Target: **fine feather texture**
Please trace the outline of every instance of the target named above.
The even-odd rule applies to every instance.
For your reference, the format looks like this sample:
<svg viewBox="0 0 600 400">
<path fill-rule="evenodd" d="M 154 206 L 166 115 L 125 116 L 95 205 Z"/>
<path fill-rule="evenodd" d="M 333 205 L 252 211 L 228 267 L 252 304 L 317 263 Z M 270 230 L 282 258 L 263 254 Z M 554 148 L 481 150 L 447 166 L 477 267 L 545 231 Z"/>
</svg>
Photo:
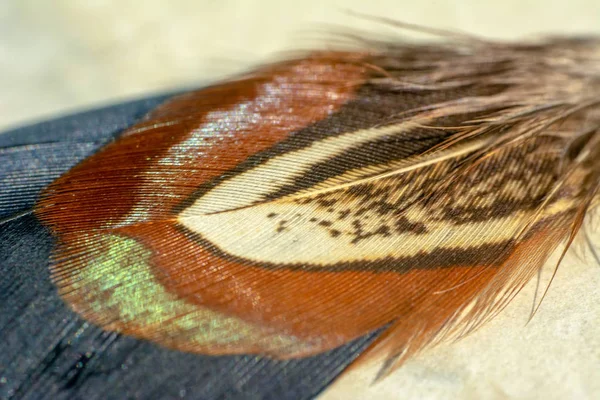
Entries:
<svg viewBox="0 0 600 400">
<path fill-rule="evenodd" d="M 103 330 L 79 317 L 60 299 L 49 277 L 48 261 L 54 242 L 49 232 L 30 213 L 2 223 L 0 229 L 0 329 L 2 340 L 0 347 L 0 399 L 37 399 L 41 397 L 55 400 L 80 398 L 101 400 L 129 398 L 158 399 L 178 397 L 244 399 L 249 397 L 265 399 L 313 399 L 368 343 L 373 335 L 314 357 L 283 361 L 247 355 L 214 357 L 172 351 L 159 345 Z M 0 134 L 0 148 L 10 149 L 10 162 L 0 162 L 0 176 L 6 186 L 0 192 L 2 216 L 6 207 L 24 214 L 34 204 L 35 196 L 12 196 L 21 185 L 30 193 L 42 190 L 46 184 L 39 177 L 38 169 L 51 165 L 57 176 L 68 171 L 74 164 L 96 151 L 166 99 L 162 97 L 126 103 L 58 119 Z M 81 142 L 95 142 L 89 153 L 66 153 Z M 18 175 L 20 179 L 11 181 L 11 175 Z M 66 154 L 57 151 L 62 145 Z"/>
<path fill-rule="evenodd" d="M 58 237 L 52 274 L 63 298 L 81 315 L 105 328 L 155 341 L 168 347 L 208 354 L 265 354 L 278 358 L 301 357 L 329 350 L 380 328 L 387 327 L 365 357 L 384 351 L 389 357 L 382 374 L 432 342 L 467 334 L 500 311 L 541 267 L 553 251 L 566 251 L 595 197 L 599 180 L 600 78 L 600 47 L 597 41 L 556 39 L 537 44 L 517 45 L 475 41 L 457 45 L 372 44 L 374 48 L 361 52 L 324 52 L 266 67 L 242 78 L 170 100 L 116 140 L 57 180 L 44 192 L 34 212 Z"/>
</svg>

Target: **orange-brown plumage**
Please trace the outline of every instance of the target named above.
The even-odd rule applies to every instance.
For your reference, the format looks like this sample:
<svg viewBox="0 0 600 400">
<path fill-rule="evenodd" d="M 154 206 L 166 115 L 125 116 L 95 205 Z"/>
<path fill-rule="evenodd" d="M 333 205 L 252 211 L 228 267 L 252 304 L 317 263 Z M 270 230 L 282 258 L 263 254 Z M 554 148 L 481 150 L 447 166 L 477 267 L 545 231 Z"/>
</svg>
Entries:
<svg viewBox="0 0 600 400">
<path fill-rule="evenodd" d="M 556 40 L 528 46 L 477 42 L 460 46 L 434 45 L 420 47 L 392 44 L 357 53 L 325 52 L 267 67 L 245 77 L 174 98 L 47 188 L 35 212 L 59 238 L 52 274 L 65 301 L 96 324 L 183 350 L 212 354 L 259 353 L 281 358 L 305 356 L 330 349 L 380 328 L 385 330 L 368 353 L 383 351 L 391 357 L 388 369 L 422 348 L 445 337 L 467 334 L 496 313 L 532 278 L 552 252 L 568 246 L 596 192 L 599 178 L 600 82 L 597 41 Z M 110 276 L 129 269 L 140 275 L 154 294 L 142 300 L 130 298 L 144 295 L 136 275 L 128 282 L 112 281 Z M 210 322 L 227 321 L 229 328 L 211 333 Z"/>
</svg>

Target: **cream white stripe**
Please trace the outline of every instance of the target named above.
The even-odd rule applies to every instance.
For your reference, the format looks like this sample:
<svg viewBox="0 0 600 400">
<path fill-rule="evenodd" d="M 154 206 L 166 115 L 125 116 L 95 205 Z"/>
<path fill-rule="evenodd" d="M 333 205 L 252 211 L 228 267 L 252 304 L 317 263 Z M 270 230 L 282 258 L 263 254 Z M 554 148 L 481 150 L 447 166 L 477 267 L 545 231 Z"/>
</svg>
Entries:
<svg viewBox="0 0 600 400">
<path fill-rule="evenodd" d="M 419 235 L 412 233 L 393 234 L 389 237 L 377 235 L 352 244 L 352 235 L 343 234 L 333 239 L 326 229 L 320 229 L 314 224 L 299 221 L 284 231 L 277 232 L 277 222 L 264 217 L 268 213 L 273 212 L 283 216 L 288 215 L 290 211 L 319 216 L 323 216 L 323 212 L 315 209 L 309 210 L 313 206 L 283 205 L 270 204 L 270 205 L 242 209 L 232 212 L 180 219 L 180 223 L 209 241 L 228 254 L 253 261 L 281 264 L 297 264 L 330 265 L 344 262 L 378 260 L 388 257 L 411 257 L 423 252 L 430 252 L 432 248 L 443 249 L 451 249 L 470 243 L 481 245 L 512 239 L 521 227 L 520 220 L 512 216 L 496 220 L 465 224 L 458 228 L 449 228 L 448 224 L 443 222 L 434 222 L 426 224 L 428 233 Z M 422 220 L 427 210 L 413 210 L 406 215 L 409 220 L 416 221 Z"/>
<path fill-rule="evenodd" d="M 325 161 L 350 149 L 372 140 L 389 135 L 402 133 L 419 126 L 424 121 L 408 121 L 403 123 L 376 128 L 355 131 L 317 141 L 305 148 L 278 156 L 255 168 L 234 177 L 219 185 L 197 200 L 194 204 L 184 211 L 184 216 L 220 212 L 247 206 L 259 201 L 269 194 L 275 192 L 282 187 L 293 183 L 295 178 L 302 175 L 314 164 Z"/>
</svg>

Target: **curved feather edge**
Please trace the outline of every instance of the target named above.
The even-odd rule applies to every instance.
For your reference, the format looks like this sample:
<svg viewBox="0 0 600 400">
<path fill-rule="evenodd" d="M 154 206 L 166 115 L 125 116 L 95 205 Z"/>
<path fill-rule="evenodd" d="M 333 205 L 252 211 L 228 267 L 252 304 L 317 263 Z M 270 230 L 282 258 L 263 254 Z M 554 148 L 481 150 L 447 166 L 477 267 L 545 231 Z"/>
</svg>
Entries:
<svg viewBox="0 0 600 400">
<path fill-rule="evenodd" d="M 60 179 L 45 192 L 35 212 L 60 238 L 52 274 L 64 299 L 79 313 L 104 327 L 162 343 L 169 347 L 212 354 L 256 352 L 282 358 L 304 356 L 329 349 L 383 326 L 390 324 L 362 360 L 383 352 L 390 355 L 379 376 L 385 375 L 412 354 L 445 338 L 467 335 L 502 309 L 536 273 L 554 250 L 566 251 L 596 193 L 599 179 L 599 90 L 598 41 L 556 40 L 535 44 L 472 43 L 460 46 L 448 45 L 411 46 L 393 43 L 353 55 L 331 52 L 267 69 L 229 87 L 217 87 L 173 100 L 136 127 L 109 148 Z M 362 128 L 339 119 L 340 133 L 309 139 L 295 133 L 305 125 L 318 126 L 319 120 L 302 121 L 285 144 L 293 150 L 277 145 L 281 138 L 254 153 L 264 155 L 243 168 L 211 166 L 224 180 L 213 179 L 200 195 L 156 196 L 152 185 L 165 184 L 177 174 L 210 174 L 178 154 L 214 137 L 208 133 L 187 144 L 171 144 L 161 140 L 177 129 L 203 130 L 210 114 L 222 123 L 231 107 L 242 102 L 237 98 L 223 110 L 220 102 L 242 85 L 270 89 L 291 71 L 302 79 L 295 90 L 332 88 L 343 101 L 318 118 L 334 119 L 353 98 L 366 110 L 368 101 L 434 94 L 433 98 L 413 106 L 395 108 Z M 377 240 L 356 234 L 357 243 L 366 243 L 363 253 L 337 239 L 320 245 L 309 221 L 311 209 L 322 223 L 328 207 L 339 213 L 336 201 L 354 206 L 378 190 L 403 183 L 397 196 L 396 222 L 403 218 L 397 237 L 427 249 L 415 252 L 403 263 L 397 262 L 412 246 L 399 247 L 382 231 Z M 266 234 L 230 236 L 236 222 L 270 209 L 305 215 L 280 226 L 283 232 L 301 232 L 272 242 L 263 241 Z M 117 146 L 138 145 L 154 140 L 156 164 L 128 165 L 105 181 L 93 181 L 139 150 L 119 153 Z M 176 237 L 173 223 L 185 229 L 178 248 L 164 254 L 183 256 L 199 245 L 209 250 L 196 256 L 197 265 L 170 263 L 156 255 L 161 242 Z M 423 145 L 397 158 L 367 151 L 368 145 L 392 137 L 410 143 L 421 140 Z M 440 246 L 449 251 L 480 249 L 491 252 L 441 268 L 442 256 L 425 262 L 425 255 Z M 298 237 L 309 250 L 329 245 L 331 252 L 285 253 L 290 239 Z M 473 228 L 446 209 L 460 201 L 476 223 Z M 135 201 L 116 202 L 105 186 L 123 187 Z M 332 154 L 347 163 L 357 159 L 357 166 L 330 173 Z M 490 191 L 485 180 L 509 172 L 515 175 Z M 418 242 L 416 222 L 437 233 Z M 334 239 L 351 232 L 346 224 L 338 230 L 321 224 Z M 147 305 L 138 299 L 151 293 L 161 300 Z M 404 298 L 391 290 L 419 286 Z M 466 233 L 444 243 L 448 229 Z M 413 188 L 421 177 L 434 178 L 430 185 Z M 213 99 L 192 109 L 194 96 Z M 365 271 L 355 268 L 358 257 L 369 260 Z M 151 173 L 141 182 L 130 183 L 147 168 Z M 476 236 L 492 230 L 483 248 Z M 141 272 L 135 272 L 133 259 L 144 260 Z M 107 221 L 104 206 L 120 217 Z M 305 159 L 305 173 L 293 170 Z M 377 292 L 388 278 L 390 289 Z M 351 152 L 354 148 L 367 152 L 364 157 Z M 159 200 L 168 206 L 150 209 Z M 308 106 L 323 105 L 311 97 Z M 493 237 L 507 230 L 504 240 Z M 310 291 L 313 286 L 332 294 Z M 477 185 L 489 189 L 478 195 Z M 243 97 L 250 105 L 256 97 Z"/>
</svg>

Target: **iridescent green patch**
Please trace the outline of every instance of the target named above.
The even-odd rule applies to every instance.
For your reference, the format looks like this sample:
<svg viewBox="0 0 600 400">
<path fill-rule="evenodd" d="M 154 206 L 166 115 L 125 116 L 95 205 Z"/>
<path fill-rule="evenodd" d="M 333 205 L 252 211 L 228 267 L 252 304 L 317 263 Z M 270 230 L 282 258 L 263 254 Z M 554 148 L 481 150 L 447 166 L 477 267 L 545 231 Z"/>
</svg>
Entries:
<svg viewBox="0 0 600 400">
<path fill-rule="evenodd" d="M 181 347 L 182 338 L 187 342 L 184 347 L 207 346 L 225 346 L 247 341 L 261 345 L 266 350 L 278 348 L 297 348 L 306 346 L 293 337 L 277 334 L 269 334 L 255 325 L 233 317 L 188 302 L 167 291 L 156 279 L 149 264 L 151 251 L 133 239 L 113 234 L 104 234 L 87 237 L 85 241 L 96 249 L 91 263 L 83 268 L 77 268 L 69 280 L 68 291 L 63 292 L 65 299 L 79 308 L 76 304 L 85 304 L 89 311 L 78 309 L 81 313 L 96 316 L 93 321 L 110 329 L 125 332 L 135 331 L 137 337 L 141 333 L 144 338 L 151 339 L 161 337 L 164 343 L 165 336 L 174 347 Z"/>
</svg>

